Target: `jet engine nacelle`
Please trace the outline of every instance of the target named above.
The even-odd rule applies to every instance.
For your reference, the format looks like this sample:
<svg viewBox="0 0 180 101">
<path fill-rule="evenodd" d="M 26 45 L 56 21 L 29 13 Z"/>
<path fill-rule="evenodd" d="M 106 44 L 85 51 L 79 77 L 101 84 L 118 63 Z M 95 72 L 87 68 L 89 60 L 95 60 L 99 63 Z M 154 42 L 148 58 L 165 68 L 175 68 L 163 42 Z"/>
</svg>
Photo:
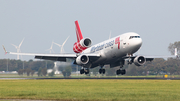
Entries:
<svg viewBox="0 0 180 101">
<path fill-rule="evenodd" d="M 145 64 L 146 60 L 143 56 L 138 56 L 134 58 L 134 64 L 137 66 L 141 66 Z"/>
<path fill-rule="evenodd" d="M 73 51 L 76 53 L 80 53 L 84 50 L 91 46 L 91 40 L 88 38 L 84 38 L 86 39 L 82 39 L 80 42 L 76 42 L 73 47 Z"/>
<path fill-rule="evenodd" d="M 80 65 L 84 65 L 88 63 L 89 61 L 89 57 L 85 55 L 81 55 L 77 57 L 76 60 L 76 64 Z"/>
</svg>

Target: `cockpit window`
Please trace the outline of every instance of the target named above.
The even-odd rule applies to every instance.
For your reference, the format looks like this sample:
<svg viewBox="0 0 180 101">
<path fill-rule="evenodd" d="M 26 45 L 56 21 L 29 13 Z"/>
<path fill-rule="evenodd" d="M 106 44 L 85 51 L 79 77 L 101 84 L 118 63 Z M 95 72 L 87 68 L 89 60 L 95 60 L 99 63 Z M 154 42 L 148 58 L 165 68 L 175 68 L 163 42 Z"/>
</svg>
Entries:
<svg viewBox="0 0 180 101">
<path fill-rule="evenodd" d="M 140 38 L 140 36 L 130 36 L 129 39 L 136 38 Z"/>
</svg>

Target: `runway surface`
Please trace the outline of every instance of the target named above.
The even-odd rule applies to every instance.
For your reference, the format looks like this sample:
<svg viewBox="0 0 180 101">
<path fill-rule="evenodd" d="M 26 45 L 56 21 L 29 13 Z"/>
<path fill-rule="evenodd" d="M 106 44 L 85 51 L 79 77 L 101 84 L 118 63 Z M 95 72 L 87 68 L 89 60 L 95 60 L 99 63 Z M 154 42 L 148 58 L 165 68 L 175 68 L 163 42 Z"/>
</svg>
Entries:
<svg viewBox="0 0 180 101">
<path fill-rule="evenodd" d="M 119 78 L 0 78 L 0 80 L 4 80 L 17 79 L 18 81 L 18 79 L 22 80 L 25 79 L 23 80 L 28 79 L 38 79 L 36 80 L 41 79 L 41 80 L 44 79 L 60 79 L 58 80 L 63 79 L 128 79 L 141 80 L 145 79 L 150 80 L 156 80 L 154 79 L 161 80 L 180 80 L 180 78 L 160 78 L 156 77 L 158 78 L 154 77 L 123 77 Z"/>
</svg>

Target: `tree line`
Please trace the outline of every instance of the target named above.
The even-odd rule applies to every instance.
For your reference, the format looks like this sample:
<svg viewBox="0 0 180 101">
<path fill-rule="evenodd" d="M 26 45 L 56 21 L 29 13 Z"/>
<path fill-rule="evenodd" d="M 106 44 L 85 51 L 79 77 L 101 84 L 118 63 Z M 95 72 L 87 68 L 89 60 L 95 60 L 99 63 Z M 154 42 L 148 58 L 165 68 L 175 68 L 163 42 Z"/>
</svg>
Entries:
<svg viewBox="0 0 180 101">
<path fill-rule="evenodd" d="M 0 71 L 18 71 L 19 76 L 20 75 L 24 75 L 22 74 L 26 73 L 28 77 L 29 76 L 31 75 L 32 77 L 37 70 L 38 72 L 38 76 L 42 75 L 46 75 L 47 73 L 47 69 L 52 69 L 54 66 L 54 62 L 52 61 L 32 61 L 34 60 L 24 61 L 12 59 L 0 59 Z"/>
<path fill-rule="evenodd" d="M 52 61 L 32 61 L 34 60 L 24 61 L 12 59 L 0 59 L 0 71 L 7 71 L 8 68 L 8 71 L 18 71 L 20 69 L 25 69 L 29 68 L 33 70 L 38 71 L 40 67 L 49 69 L 54 67 L 54 62 Z"/>
</svg>

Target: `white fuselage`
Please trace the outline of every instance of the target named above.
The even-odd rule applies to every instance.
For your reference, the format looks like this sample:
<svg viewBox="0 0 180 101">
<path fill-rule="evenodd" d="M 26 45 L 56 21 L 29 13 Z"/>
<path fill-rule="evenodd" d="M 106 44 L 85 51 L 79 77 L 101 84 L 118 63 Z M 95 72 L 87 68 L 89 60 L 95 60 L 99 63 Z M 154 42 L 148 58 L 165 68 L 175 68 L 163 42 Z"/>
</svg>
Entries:
<svg viewBox="0 0 180 101">
<path fill-rule="evenodd" d="M 92 68 L 97 66 L 100 65 L 104 65 L 113 63 L 122 59 L 124 56 L 131 55 L 136 52 L 138 51 L 142 44 L 142 40 L 138 34 L 133 32 L 128 32 L 130 33 L 126 33 L 110 39 L 97 44 L 90 47 L 82 52 L 83 53 L 96 53 L 100 54 L 101 57 L 97 60 L 92 62 Z"/>
</svg>

